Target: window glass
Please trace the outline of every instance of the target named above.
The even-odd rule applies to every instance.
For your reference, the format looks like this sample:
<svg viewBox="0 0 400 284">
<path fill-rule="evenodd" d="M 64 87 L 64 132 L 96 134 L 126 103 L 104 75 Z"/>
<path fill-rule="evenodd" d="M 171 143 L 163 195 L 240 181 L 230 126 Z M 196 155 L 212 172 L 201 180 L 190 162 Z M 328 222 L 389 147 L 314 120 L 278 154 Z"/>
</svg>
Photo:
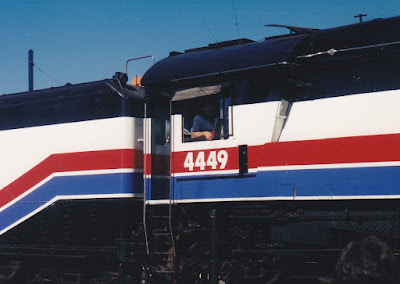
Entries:
<svg viewBox="0 0 400 284">
<path fill-rule="evenodd" d="M 229 126 L 228 117 L 229 119 L 228 109 L 231 104 L 230 87 L 224 87 L 217 93 L 205 96 L 201 96 L 190 99 L 176 101 L 172 102 L 172 110 L 174 114 L 181 114 L 183 119 L 183 142 L 206 141 L 225 139 L 229 138 Z"/>
<path fill-rule="evenodd" d="M 147 106 L 148 108 L 148 117 L 152 117 L 152 132 L 153 142 L 157 145 L 165 145 L 169 142 L 170 128 L 170 107 L 169 96 L 158 96 L 153 101 L 149 101 Z"/>
</svg>

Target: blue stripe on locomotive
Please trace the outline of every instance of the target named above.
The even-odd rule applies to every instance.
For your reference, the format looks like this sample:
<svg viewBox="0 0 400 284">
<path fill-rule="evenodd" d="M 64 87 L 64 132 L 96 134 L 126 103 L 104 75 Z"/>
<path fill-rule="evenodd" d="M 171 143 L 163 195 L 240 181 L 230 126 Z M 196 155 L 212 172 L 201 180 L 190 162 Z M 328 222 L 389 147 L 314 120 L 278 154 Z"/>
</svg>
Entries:
<svg viewBox="0 0 400 284">
<path fill-rule="evenodd" d="M 143 178 L 142 173 L 114 173 L 112 174 L 82 175 L 74 176 L 67 176 L 55 177 L 38 188 L 0 213 L 0 231 L 27 216 L 57 196 L 72 196 L 76 199 L 79 199 L 79 196 L 90 195 L 119 194 L 143 194 Z"/>
<path fill-rule="evenodd" d="M 400 190 L 398 180 L 398 176 L 400 176 L 400 166 L 392 166 L 390 167 L 350 168 L 330 169 L 295 170 L 283 171 L 264 171 L 240 176 L 240 175 L 181 177 L 173 177 L 174 195 L 175 200 L 180 201 L 189 200 L 214 199 L 266 198 L 279 200 L 280 196 L 286 198 L 295 196 L 300 199 L 304 197 L 310 198 L 344 196 L 344 197 L 361 196 L 387 196 L 400 195 Z M 163 199 L 161 195 L 156 199 Z"/>
</svg>

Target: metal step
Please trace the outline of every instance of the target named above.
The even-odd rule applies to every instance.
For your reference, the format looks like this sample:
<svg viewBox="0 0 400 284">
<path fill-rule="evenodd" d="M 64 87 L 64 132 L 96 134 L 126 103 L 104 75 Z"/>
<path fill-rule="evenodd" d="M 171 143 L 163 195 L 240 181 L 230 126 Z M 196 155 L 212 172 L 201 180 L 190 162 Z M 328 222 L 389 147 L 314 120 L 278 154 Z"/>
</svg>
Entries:
<svg viewBox="0 0 400 284">
<path fill-rule="evenodd" d="M 161 233 L 153 233 L 153 236 L 169 236 L 172 234 L 169 232 L 165 232 Z"/>
<path fill-rule="evenodd" d="M 154 255 L 173 255 L 173 252 L 167 251 L 169 252 L 158 252 L 156 251 L 151 253 Z"/>
<path fill-rule="evenodd" d="M 164 270 L 156 270 L 153 272 L 157 273 L 172 274 L 176 273 L 174 272 L 176 271 Z"/>
</svg>

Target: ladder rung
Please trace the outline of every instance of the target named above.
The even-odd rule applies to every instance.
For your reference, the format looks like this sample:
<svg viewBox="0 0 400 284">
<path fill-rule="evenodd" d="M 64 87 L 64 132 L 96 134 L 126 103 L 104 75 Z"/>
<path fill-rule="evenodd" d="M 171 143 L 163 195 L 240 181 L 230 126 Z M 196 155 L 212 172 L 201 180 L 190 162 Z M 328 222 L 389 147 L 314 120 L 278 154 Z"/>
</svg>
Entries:
<svg viewBox="0 0 400 284">
<path fill-rule="evenodd" d="M 159 229 L 155 228 L 152 230 L 156 233 L 165 232 L 169 232 L 171 231 L 167 228 L 157 228 Z"/>
<path fill-rule="evenodd" d="M 154 236 L 168 236 L 172 235 L 168 232 L 164 232 L 166 233 L 153 233 Z"/>
<path fill-rule="evenodd" d="M 170 251 L 166 252 L 152 252 L 153 255 L 173 255 L 173 252 L 168 252 Z"/>
<path fill-rule="evenodd" d="M 146 236 L 146 240 L 147 252 L 156 257 L 166 258 L 170 258 L 175 255 L 175 251 L 173 235 L 171 227 L 172 211 L 171 204 L 167 207 L 160 207 L 156 210 L 146 211 L 146 202 L 144 205 L 144 217 L 143 226 L 147 232 Z M 172 271 L 155 271 L 161 273 L 175 273 Z M 147 239 L 147 236 L 150 236 L 150 240 Z"/>
<path fill-rule="evenodd" d="M 166 271 L 162 270 L 157 270 L 154 272 L 158 273 L 162 273 L 171 274 L 176 273 L 174 271 L 170 271 L 164 270 Z"/>
</svg>

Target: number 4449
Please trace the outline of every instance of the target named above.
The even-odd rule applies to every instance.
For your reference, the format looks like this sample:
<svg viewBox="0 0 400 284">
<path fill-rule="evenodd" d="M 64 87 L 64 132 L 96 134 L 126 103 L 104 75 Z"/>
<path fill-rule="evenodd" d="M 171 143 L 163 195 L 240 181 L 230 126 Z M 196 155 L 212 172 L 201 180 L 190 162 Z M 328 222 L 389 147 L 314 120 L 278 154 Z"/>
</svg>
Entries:
<svg viewBox="0 0 400 284">
<path fill-rule="evenodd" d="M 228 161 L 228 154 L 226 150 L 221 150 L 219 151 L 211 151 L 206 160 L 205 154 L 206 153 L 202 151 L 198 152 L 196 159 L 194 159 L 194 153 L 192 152 L 188 152 L 186 158 L 184 162 L 184 168 L 188 168 L 190 170 L 188 171 L 193 171 L 195 167 L 199 168 L 201 170 L 205 170 L 207 166 L 212 168 L 210 169 L 225 169 L 226 165 Z"/>
</svg>

